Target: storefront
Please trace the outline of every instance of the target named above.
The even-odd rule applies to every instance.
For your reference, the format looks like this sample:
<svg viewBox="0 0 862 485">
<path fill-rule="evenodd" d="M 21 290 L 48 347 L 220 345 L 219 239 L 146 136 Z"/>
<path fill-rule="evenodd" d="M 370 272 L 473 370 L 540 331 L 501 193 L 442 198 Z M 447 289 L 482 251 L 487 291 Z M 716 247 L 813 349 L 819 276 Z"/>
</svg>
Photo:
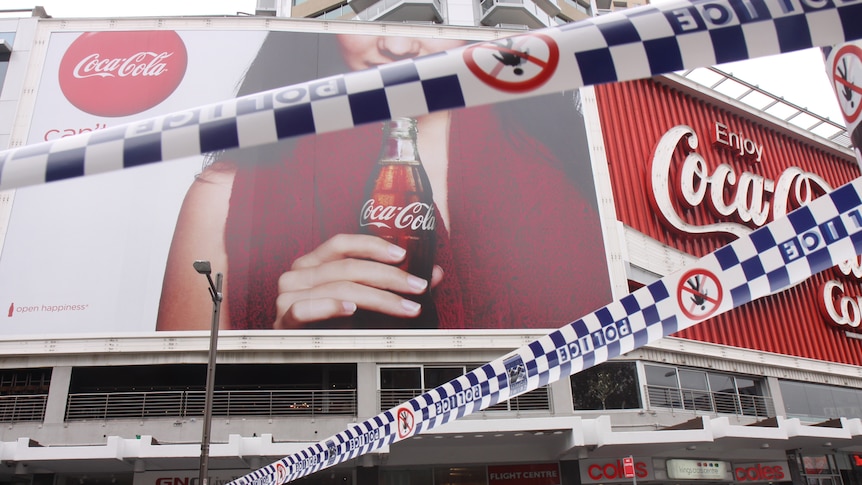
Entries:
<svg viewBox="0 0 862 485">
<path fill-rule="evenodd" d="M 719 484 L 792 483 L 788 461 L 749 462 L 730 462 L 719 459 L 694 459 L 634 457 L 634 476 L 627 476 L 624 467 L 624 458 L 613 460 L 580 460 L 580 477 L 582 485 L 597 484 L 629 483 L 636 484 L 654 484 L 683 483 L 704 485 Z"/>
</svg>

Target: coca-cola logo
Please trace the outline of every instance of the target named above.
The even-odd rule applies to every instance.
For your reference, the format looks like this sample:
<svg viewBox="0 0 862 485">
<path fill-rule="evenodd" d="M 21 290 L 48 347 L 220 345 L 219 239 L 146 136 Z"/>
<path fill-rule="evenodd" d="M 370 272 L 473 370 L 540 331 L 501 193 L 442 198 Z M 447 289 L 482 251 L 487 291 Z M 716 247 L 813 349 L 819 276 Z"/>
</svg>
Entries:
<svg viewBox="0 0 862 485">
<path fill-rule="evenodd" d="M 178 86 L 184 77 L 188 61 L 185 45 L 177 33 L 172 31 L 124 31 L 120 32 L 95 32 L 82 34 L 68 48 L 61 61 L 59 68 L 59 81 L 61 90 L 70 103 L 82 111 L 99 116 L 115 117 L 132 115 L 156 106 L 167 98 Z"/>
<path fill-rule="evenodd" d="M 369 199 L 363 205 L 360 215 L 360 227 L 373 226 L 380 228 L 399 229 L 434 231 L 436 224 L 436 218 L 434 214 L 434 205 L 421 202 L 414 202 L 402 207 L 385 205 L 376 205 L 374 199 Z"/>
<path fill-rule="evenodd" d="M 669 129 L 659 141 L 653 155 L 649 183 L 652 194 L 652 201 L 658 213 L 667 225 L 680 232 L 690 234 L 727 233 L 741 237 L 823 194 L 831 191 L 832 187 L 820 176 L 797 167 L 789 167 L 775 180 L 747 171 L 739 172 L 727 163 L 723 163 L 711 170 L 705 158 L 697 151 L 699 144 L 698 136 L 690 126 L 680 125 Z M 703 207 L 720 221 L 705 224 L 696 222 L 685 214 L 698 207 Z M 673 166 L 676 151 L 682 142 L 686 156 L 679 167 Z"/>
<path fill-rule="evenodd" d="M 839 280 L 830 280 L 823 284 L 821 289 L 820 312 L 828 323 L 842 327 L 846 330 L 856 332 L 860 331 L 859 327 L 862 322 L 862 297 L 848 294 L 849 286 L 845 287 L 844 282 Z M 857 284 L 855 293 L 859 293 Z"/>
<path fill-rule="evenodd" d="M 859 282 L 862 282 L 862 256 L 855 256 L 857 257 L 843 261 L 833 268 L 833 272 L 836 276 L 845 278 Z"/>
</svg>

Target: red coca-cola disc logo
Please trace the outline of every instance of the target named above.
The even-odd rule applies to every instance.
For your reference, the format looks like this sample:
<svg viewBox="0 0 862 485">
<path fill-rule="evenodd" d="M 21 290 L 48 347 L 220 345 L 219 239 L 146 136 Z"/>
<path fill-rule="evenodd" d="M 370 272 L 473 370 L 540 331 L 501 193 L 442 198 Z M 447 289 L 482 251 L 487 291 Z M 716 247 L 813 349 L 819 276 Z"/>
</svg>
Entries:
<svg viewBox="0 0 862 485">
<path fill-rule="evenodd" d="M 177 33 L 172 31 L 125 31 L 121 32 L 95 32 L 83 34 L 72 43 L 64 55 L 59 67 L 59 81 L 62 92 L 73 105 L 85 112 L 99 116 L 116 117 L 136 114 L 157 105 L 166 99 L 178 86 L 184 77 L 187 66 L 187 53 L 184 43 Z"/>
</svg>

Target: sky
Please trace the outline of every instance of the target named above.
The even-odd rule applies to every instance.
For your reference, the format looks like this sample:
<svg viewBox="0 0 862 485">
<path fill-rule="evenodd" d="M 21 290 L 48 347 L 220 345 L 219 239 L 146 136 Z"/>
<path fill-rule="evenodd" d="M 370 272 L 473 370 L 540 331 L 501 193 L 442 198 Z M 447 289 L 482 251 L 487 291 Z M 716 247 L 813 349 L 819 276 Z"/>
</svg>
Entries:
<svg viewBox="0 0 862 485">
<path fill-rule="evenodd" d="M 760 87 L 793 103 L 843 124 L 843 118 L 825 70 L 823 60 L 819 50 L 812 49 L 804 51 L 718 66 L 722 70 Z M 239 12 L 253 14 L 257 0 L 0 0 L 0 9 L 12 9 L 17 8 L 30 9 L 37 4 L 43 6 L 52 17 L 87 17 L 201 15 L 234 15 Z"/>
</svg>

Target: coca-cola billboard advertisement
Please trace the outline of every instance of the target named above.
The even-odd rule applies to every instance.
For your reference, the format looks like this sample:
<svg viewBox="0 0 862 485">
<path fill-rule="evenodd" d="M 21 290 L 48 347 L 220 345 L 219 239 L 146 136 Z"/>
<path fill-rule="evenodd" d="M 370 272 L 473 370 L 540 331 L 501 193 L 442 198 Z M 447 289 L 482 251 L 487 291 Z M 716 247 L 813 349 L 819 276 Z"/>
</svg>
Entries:
<svg viewBox="0 0 862 485">
<path fill-rule="evenodd" d="M 0 259 L 0 297 L 3 307 L 0 335 L 50 335 L 84 333 L 153 332 L 166 256 L 184 193 L 204 165 L 201 156 L 161 165 L 80 178 L 76 181 L 21 189 L 7 193 L 11 209 Z M 63 31 L 46 33 L 46 46 L 31 56 L 31 62 L 42 69 L 31 110 L 19 110 L 19 125 L 28 127 L 27 143 L 55 140 L 85 132 L 106 130 L 135 120 L 211 103 L 235 96 L 237 82 L 265 36 L 265 32 L 242 31 L 220 32 L 162 30 L 86 32 L 75 31 L 71 20 Z"/>
<path fill-rule="evenodd" d="M 495 329 L 556 328 L 610 301 L 611 289 L 579 93 L 565 92 L 527 101 L 435 113 L 401 121 L 395 131 L 378 122 L 316 136 L 302 137 L 253 149 L 243 149 L 18 191 L 0 264 L 0 299 L 9 311 L 0 334 L 63 333 L 209 329 L 211 300 L 191 262 L 204 259 L 225 276 L 222 329 Z M 414 37 L 251 31 L 145 31 L 65 32 L 52 34 L 30 128 L 31 142 L 109 128 L 130 120 L 369 67 L 465 45 L 467 40 L 430 38 L 436 31 L 416 26 Z M 240 106 L 242 117 L 272 117 L 274 108 L 325 110 L 332 103 L 349 103 L 355 119 L 397 118 L 397 107 L 363 95 L 352 95 L 352 87 L 329 79 L 302 89 L 277 90 L 271 102 Z M 421 81 L 417 73 L 395 66 L 367 79 L 387 90 L 390 99 L 448 87 Z"/>
</svg>

